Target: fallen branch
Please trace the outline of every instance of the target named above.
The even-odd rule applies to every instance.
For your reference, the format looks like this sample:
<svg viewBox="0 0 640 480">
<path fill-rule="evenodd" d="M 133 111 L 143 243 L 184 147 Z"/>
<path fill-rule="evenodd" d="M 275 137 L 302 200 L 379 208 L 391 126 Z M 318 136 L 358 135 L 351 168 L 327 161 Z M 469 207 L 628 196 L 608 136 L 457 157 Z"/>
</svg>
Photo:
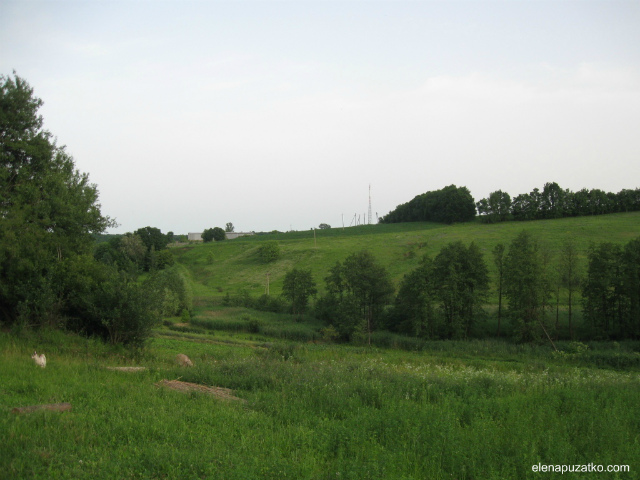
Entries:
<svg viewBox="0 0 640 480">
<path fill-rule="evenodd" d="M 59 411 L 59 412 L 66 411 L 70 411 L 72 408 L 71 403 L 66 403 L 48 404 L 38 405 L 23 407 L 17 407 L 12 409 L 12 413 L 18 414 L 23 413 L 30 413 L 38 410 L 42 410 Z"/>
</svg>

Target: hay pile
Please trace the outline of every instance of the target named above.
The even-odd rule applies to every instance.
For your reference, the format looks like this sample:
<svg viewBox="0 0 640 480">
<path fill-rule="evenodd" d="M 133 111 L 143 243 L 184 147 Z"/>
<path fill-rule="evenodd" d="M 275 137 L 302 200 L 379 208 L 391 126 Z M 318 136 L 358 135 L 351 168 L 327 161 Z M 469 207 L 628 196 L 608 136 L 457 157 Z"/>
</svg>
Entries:
<svg viewBox="0 0 640 480">
<path fill-rule="evenodd" d="M 155 385 L 159 387 L 165 387 L 183 392 L 187 392 L 196 391 L 213 395 L 217 398 L 224 400 L 246 402 L 246 400 L 240 398 L 232 395 L 232 390 L 221 387 L 209 387 L 193 383 L 176 380 L 165 380 L 158 381 Z"/>
<path fill-rule="evenodd" d="M 106 369 L 114 371 L 124 371 L 129 372 L 146 370 L 146 367 L 106 367 Z"/>
</svg>

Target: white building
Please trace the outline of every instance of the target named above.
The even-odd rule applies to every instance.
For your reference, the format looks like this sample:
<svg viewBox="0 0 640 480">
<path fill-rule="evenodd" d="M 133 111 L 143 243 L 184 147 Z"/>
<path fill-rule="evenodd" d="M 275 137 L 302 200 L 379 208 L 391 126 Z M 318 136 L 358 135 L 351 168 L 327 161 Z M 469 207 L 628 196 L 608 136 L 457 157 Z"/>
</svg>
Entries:
<svg viewBox="0 0 640 480">
<path fill-rule="evenodd" d="M 254 235 L 254 232 L 226 232 L 226 239 L 234 239 L 243 236 L 250 236 Z M 202 241 L 202 233 L 188 232 L 188 241 Z"/>
</svg>

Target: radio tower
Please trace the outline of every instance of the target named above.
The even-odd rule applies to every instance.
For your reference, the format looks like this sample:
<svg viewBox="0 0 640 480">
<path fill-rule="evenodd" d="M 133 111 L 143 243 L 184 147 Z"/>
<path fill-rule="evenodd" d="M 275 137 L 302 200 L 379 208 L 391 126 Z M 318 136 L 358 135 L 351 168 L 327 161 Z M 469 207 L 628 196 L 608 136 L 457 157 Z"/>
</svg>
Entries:
<svg viewBox="0 0 640 480">
<path fill-rule="evenodd" d="M 369 195 L 368 214 L 368 224 L 370 225 L 372 221 L 372 215 L 371 196 L 371 185 L 369 185 Z"/>
</svg>

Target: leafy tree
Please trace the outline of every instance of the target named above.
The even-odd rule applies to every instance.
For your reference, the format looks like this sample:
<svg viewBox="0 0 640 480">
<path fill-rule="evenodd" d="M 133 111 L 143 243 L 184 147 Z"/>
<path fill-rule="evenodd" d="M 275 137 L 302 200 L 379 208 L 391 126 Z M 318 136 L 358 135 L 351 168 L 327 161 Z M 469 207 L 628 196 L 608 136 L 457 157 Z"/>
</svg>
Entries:
<svg viewBox="0 0 640 480">
<path fill-rule="evenodd" d="M 280 247 L 276 240 L 264 242 L 259 248 L 258 253 L 260 257 L 263 262 L 268 263 L 272 262 L 276 260 L 280 257 L 281 252 Z"/>
<path fill-rule="evenodd" d="M 504 284 L 504 279 L 505 247 L 503 243 L 498 243 L 492 251 L 497 274 L 498 301 L 499 299 L 498 308 L 498 326 L 497 335 L 500 336 L 501 332 L 502 307 L 502 303 Z"/>
<path fill-rule="evenodd" d="M 325 223 L 322 223 L 319 225 L 319 229 L 330 229 L 331 227 L 331 226 Z"/>
<path fill-rule="evenodd" d="M 225 228 L 225 232 L 234 232 L 234 227 L 233 223 L 230 222 L 226 224 Z"/>
<path fill-rule="evenodd" d="M 573 314 L 573 295 L 580 286 L 580 277 L 578 251 L 574 241 L 569 239 L 564 242 L 562 246 L 559 266 L 560 280 L 560 286 L 564 288 L 568 294 L 568 312 L 569 334 L 573 339 L 573 326 L 572 322 Z"/>
<path fill-rule="evenodd" d="M 215 227 L 211 230 L 213 230 L 213 238 L 216 242 L 226 240 L 226 234 L 224 230 L 219 227 Z"/>
<path fill-rule="evenodd" d="M 587 276 L 582 293 L 584 305 L 583 311 L 585 318 L 593 327 L 598 337 L 605 338 L 612 336 L 619 338 L 622 334 L 621 327 L 624 308 L 622 278 L 622 248 L 615 244 L 607 242 L 591 246 L 588 252 L 588 269 Z"/>
<path fill-rule="evenodd" d="M 176 267 L 155 271 L 148 280 L 150 289 L 153 289 L 154 293 L 162 307 L 161 311 L 164 316 L 176 316 L 182 314 L 183 311 L 191 311 L 193 307 L 193 293 L 190 285 L 184 276 Z"/>
<path fill-rule="evenodd" d="M 33 95 L 33 90 L 26 81 L 14 74 L 13 78 L 8 76 L 0 75 L 0 314 L 5 322 L 12 323 L 20 317 L 26 322 L 37 324 L 62 307 L 64 299 L 57 295 L 62 286 L 53 280 L 66 262 L 77 256 L 90 253 L 93 247 L 93 233 L 100 233 L 115 223 L 100 213 L 97 187 L 89 182 L 89 176 L 76 170 L 72 157 L 62 147 L 58 147 L 50 133 L 42 128 L 43 121 L 38 112 L 43 102 Z"/>
<path fill-rule="evenodd" d="M 135 231 L 134 234 L 139 236 L 149 252 L 153 248 L 157 251 L 165 249 L 168 243 L 168 239 L 166 235 L 164 235 L 160 229 L 154 227 L 146 226 L 148 227 L 141 228 Z"/>
<path fill-rule="evenodd" d="M 59 286 L 59 296 L 65 299 L 62 310 L 65 317 L 67 328 L 93 336 L 97 336 L 114 343 L 120 343 L 141 346 L 150 335 L 152 328 L 160 321 L 159 298 L 149 282 L 137 282 L 136 277 L 117 269 L 116 265 L 108 265 L 95 261 L 89 254 L 75 257 L 61 264 L 54 278 Z"/>
<path fill-rule="evenodd" d="M 538 244 L 527 231 L 523 231 L 511 242 L 504 265 L 505 294 L 509 301 L 509 313 L 514 324 L 516 337 L 519 341 L 529 341 L 539 338 L 541 333 L 538 327 L 542 325 L 545 296 L 549 294 L 545 289 L 545 281 L 543 277 L 543 267 Z"/>
<path fill-rule="evenodd" d="M 544 185 L 540 203 L 540 217 L 546 219 L 561 218 L 565 215 L 567 192 L 561 189 L 557 183 L 551 182 Z"/>
<path fill-rule="evenodd" d="M 492 223 L 506 221 L 511 219 L 511 209 L 512 205 L 511 198 L 508 193 L 498 190 L 490 194 L 488 199 L 483 199 L 476 204 L 478 212 L 481 216 L 482 220 L 488 223 Z"/>
<path fill-rule="evenodd" d="M 436 286 L 432 275 L 433 263 L 431 259 L 425 255 L 416 269 L 405 275 L 400 285 L 391 316 L 392 324 L 391 329 L 409 335 L 430 339 L 439 338 L 439 324 L 436 312 Z"/>
<path fill-rule="evenodd" d="M 119 246 L 119 250 L 127 256 L 135 265 L 140 266 L 142 265 L 147 251 L 147 248 L 139 234 L 127 234 L 120 239 Z"/>
<path fill-rule="evenodd" d="M 394 289 L 386 269 L 378 264 L 373 256 L 367 251 L 362 251 L 348 256 L 343 263 L 337 262 L 326 279 L 330 300 L 335 303 L 336 309 L 337 325 L 334 325 L 343 337 L 348 339 L 352 337 L 361 326 L 368 335 L 369 341 L 371 333 L 376 327 L 384 307 L 391 301 Z"/>
<path fill-rule="evenodd" d="M 210 229 L 205 229 L 202 234 L 202 238 L 204 243 L 206 243 L 210 242 L 214 240 L 214 229 L 212 228 L 208 228 Z"/>
<path fill-rule="evenodd" d="M 626 320 L 624 323 L 625 333 L 625 337 L 637 339 L 640 338 L 640 237 L 630 241 L 626 244 L 622 253 L 622 260 L 623 268 L 622 272 L 623 286 L 623 292 L 627 301 L 627 311 Z"/>
<path fill-rule="evenodd" d="M 467 247 L 459 240 L 443 247 L 433 262 L 433 280 L 436 285 L 436 296 L 440 302 L 447 330 L 446 334 L 450 338 L 468 337 L 472 326 L 488 291 L 488 272 L 481 253 L 477 245 L 473 242 Z"/>
<path fill-rule="evenodd" d="M 317 289 L 310 270 L 305 270 L 293 268 L 285 274 L 283 288 L 283 296 L 291 302 L 292 312 L 294 315 L 301 316 L 303 315 L 308 303 L 309 297 L 317 293 Z"/>
<path fill-rule="evenodd" d="M 380 219 L 380 223 L 390 223 L 424 221 L 429 221 L 443 223 L 465 222 L 473 219 L 476 214 L 476 208 L 474 200 L 467 188 L 451 185 L 440 190 L 428 192 L 417 196 L 409 202 L 398 206 L 391 212 Z"/>
</svg>

